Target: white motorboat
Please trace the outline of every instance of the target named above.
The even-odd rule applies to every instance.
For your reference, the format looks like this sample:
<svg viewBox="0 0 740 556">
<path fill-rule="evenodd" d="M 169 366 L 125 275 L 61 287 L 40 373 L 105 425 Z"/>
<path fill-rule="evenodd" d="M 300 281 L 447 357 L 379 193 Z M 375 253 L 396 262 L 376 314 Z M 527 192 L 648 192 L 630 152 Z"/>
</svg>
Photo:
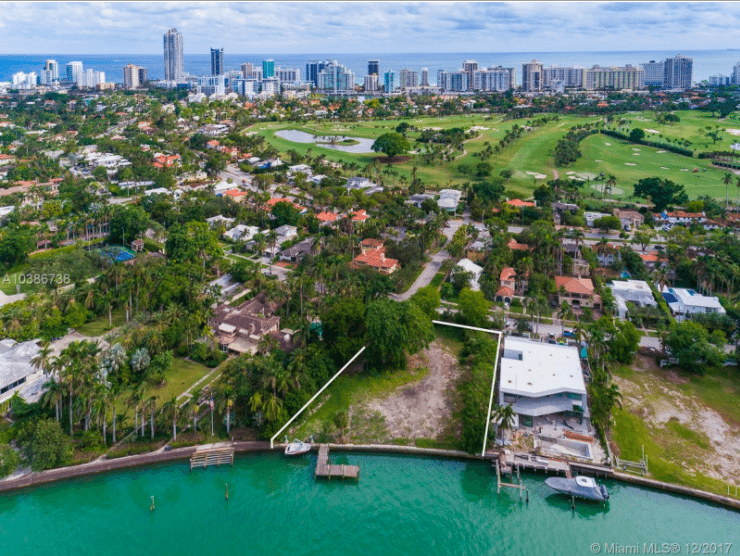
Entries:
<svg viewBox="0 0 740 556">
<path fill-rule="evenodd" d="M 569 495 L 584 499 L 596 501 L 605 501 L 609 498 L 609 494 L 606 488 L 602 485 L 597 484 L 593 478 L 584 476 L 579 476 L 572 478 L 552 477 L 545 480 L 546 485 L 559 492 Z"/>
<path fill-rule="evenodd" d="M 286 456 L 292 456 L 301 455 L 307 453 L 312 449 L 312 445 L 296 439 L 290 443 L 286 445 L 284 452 Z"/>
</svg>

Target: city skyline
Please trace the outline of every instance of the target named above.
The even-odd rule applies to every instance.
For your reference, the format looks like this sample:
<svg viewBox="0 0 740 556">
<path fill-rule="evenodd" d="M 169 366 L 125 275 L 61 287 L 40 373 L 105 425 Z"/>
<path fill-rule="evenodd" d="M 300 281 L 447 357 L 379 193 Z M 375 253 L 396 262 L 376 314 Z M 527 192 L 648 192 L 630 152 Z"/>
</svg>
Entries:
<svg viewBox="0 0 740 556">
<path fill-rule="evenodd" d="M 277 54 L 296 52 L 364 52 L 389 53 L 407 50 L 410 43 L 416 53 L 439 52 L 442 43 L 446 52 L 502 51 L 509 52 L 541 50 L 554 51 L 611 51 L 663 49 L 700 50 L 724 49 L 732 45 L 731 33 L 740 23 L 740 3 L 711 3 L 597 2 L 572 4 L 553 2 L 500 2 L 444 4 L 339 2 L 335 3 L 228 3 L 210 4 L 188 3 L 10 3 L 4 3 L 0 30 L 7 41 L 1 48 L 7 54 L 58 53 L 151 54 L 161 51 L 160 36 L 172 27 L 188 37 L 183 49 L 185 54 L 208 53 L 216 39 L 230 52 L 268 51 Z M 243 24 L 250 27 L 249 38 L 233 31 Z"/>
</svg>

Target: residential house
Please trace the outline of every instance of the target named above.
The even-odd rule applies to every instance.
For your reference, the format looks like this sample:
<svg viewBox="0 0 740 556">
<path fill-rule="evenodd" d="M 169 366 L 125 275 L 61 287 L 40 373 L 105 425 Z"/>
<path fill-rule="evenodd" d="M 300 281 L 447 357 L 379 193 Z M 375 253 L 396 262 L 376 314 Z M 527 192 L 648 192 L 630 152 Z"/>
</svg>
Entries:
<svg viewBox="0 0 740 556">
<path fill-rule="evenodd" d="M 607 216 L 611 216 L 610 214 L 598 212 L 585 212 L 584 215 L 585 220 L 588 227 L 593 228 L 594 226 L 594 222 L 602 218 Z"/>
<path fill-rule="evenodd" d="M 280 252 L 279 258 L 284 261 L 295 262 L 300 262 L 306 254 L 310 253 L 313 247 L 314 239 L 312 238 L 308 238 Z"/>
<path fill-rule="evenodd" d="M 665 284 L 661 293 L 667 304 L 678 321 L 682 320 L 694 314 L 711 313 L 725 314 L 726 312 L 722 306 L 718 298 L 713 296 L 705 296 L 692 289 L 669 287 Z"/>
<path fill-rule="evenodd" d="M 368 238 L 361 241 L 360 245 L 361 253 L 352 261 L 351 266 L 355 268 L 369 267 L 384 274 L 391 274 L 400 268 L 399 260 L 385 258 L 385 247 L 381 240 Z"/>
<path fill-rule="evenodd" d="M 517 208 L 532 207 L 536 207 L 536 203 L 534 202 L 525 201 L 518 199 L 514 199 L 510 200 L 506 200 L 506 204 Z"/>
<path fill-rule="evenodd" d="M 639 211 L 624 209 L 614 209 L 614 216 L 619 217 L 623 230 L 633 230 L 639 228 L 644 222 L 644 216 Z"/>
<path fill-rule="evenodd" d="M 235 221 L 235 218 L 231 218 L 225 217 L 221 215 L 218 215 L 213 217 L 206 219 L 206 221 L 212 229 L 222 225 L 226 227 L 232 226 Z"/>
<path fill-rule="evenodd" d="M 243 225 L 240 224 L 223 233 L 223 237 L 235 242 L 238 241 L 250 241 L 259 231 L 259 227 Z"/>
<path fill-rule="evenodd" d="M 469 259 L 463 257 L 455 266 L 455 267 L 471 274 L 470 284 L 469 285 L 471 290 L 476 291 L 480 291 L 480 286 L 479 281 L 484 269 Z"/>
<path fill-rule="evenodd" d="M 238 203 L 241 203 L 247 200 L 250 192 L 243 191 L 239 189 L 231 189 L 223 192 L 223 197 L 231 198 L 233 200 Z"/>
<path fill-rule="evenodd" d="M 669 229 L 676 225 L 682 225 L 688 227 L 696 223 L 703 224 L 706 220 L 704 213 L 690 213 L 683 211 L 671 211 L 673 212 L 654 213 L 655 223 L 656 227 L 661 226 L 665 229 Z"/>
<path fill-rule="evenodd" d="M 40 348 L 36 341 L 28 341 L 19 343 L 11 339 L 5 339 L 0 342 L 0 403 L 10 398 L 30 377 L 39 372 L 30 361 L 39 354 Z"/>
<path fill-rule="evenodd" d="M 626 319 L 629 312 L 627 302 L 630 302 L 641 307 L 657 307 L 657 303 L 654 298 L 652 291 L 648 283 L 644 281 L 637 280 L 615 281 L 607 285 L 611 289 L 615 299 L 619 318 Z"/>
<path fill-rule="evenodd" d="M 325 226 L 333 226 L 338 218 L 338 214 L 333 212 L 327 211 L 323 211 L 316 214 L 316 218 L 320 221 L 320 225 Z"/>
<path fill-rule="evenodd" d="M 469 245 L 466 249 L 466 257 L 473 261 L 477 261 L 485 258 L 486 252 L 489 245 L 485 242 L 480 240 L 476 240 Z"/>
<path fill-rule="evenodd" d="M 568 417 L 586 418 L 590 415 L 587 400 L 587 393 L 578 350 L 576 347 L 538 342 L 506 335 L 500 365 L 499 405 L 511 405 L 515 414 L 514 427 L 532 427 L 556 417 L 561 420 Z"/>
<path fill-rule="evenodd" d="M 259 342 L 265 335 L 278 333 L 280 329 L 280 318 L 274 315 L 276 304 L 267 302 L 264 294 L 261 294 L 235 308 L 225 305 L 218 306 L 215 310 L 215 316 L 208 322 L 213 330 L 220 348 L 224 351 L 232 351 L 238 353 L 256 353 Z"/>
<path fill-rule="evenodd" d="M 439 193 L 439 198 L 437 201 L 438 207 L 449 212 L 456 212 L 459 204 L 462 193 L 461 191 L 452 189 L 442 189 Z"/>
<path fill-rule="evenodd" d="M 555 280 L 558 293 L 558 306 L 565 300 L 574 309 L 578 309 L 587 307 L 599 310 L 601 309 L 601 297 L 594 293 L 594 288 L 592 280 L 587 278 L 563 276 L 556 276 Z"/>
</svg>

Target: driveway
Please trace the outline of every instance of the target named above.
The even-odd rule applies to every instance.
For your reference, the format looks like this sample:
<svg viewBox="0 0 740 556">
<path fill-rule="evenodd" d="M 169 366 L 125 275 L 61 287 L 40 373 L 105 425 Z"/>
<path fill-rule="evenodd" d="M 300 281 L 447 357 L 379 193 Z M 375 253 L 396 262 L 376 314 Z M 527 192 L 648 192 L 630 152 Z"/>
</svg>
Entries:
<svg viewBox="0 0 740 556">
<path fill-rule="evenodd" d="M 404 301 L 408 299 L 421 288 L 429 285 L 445 260 L 450 258 L 449 254 L 445 249 L 441 249 L 426 266 L 416 280 L 408 290 L 401 294 L 390 294 L 389 297 L 397 301 Z M 442 232 L 449 242 L 452 238 L 454 234 L 464 222 L 461 220 L 449 221 L 447 226 Z"/>
</svg>

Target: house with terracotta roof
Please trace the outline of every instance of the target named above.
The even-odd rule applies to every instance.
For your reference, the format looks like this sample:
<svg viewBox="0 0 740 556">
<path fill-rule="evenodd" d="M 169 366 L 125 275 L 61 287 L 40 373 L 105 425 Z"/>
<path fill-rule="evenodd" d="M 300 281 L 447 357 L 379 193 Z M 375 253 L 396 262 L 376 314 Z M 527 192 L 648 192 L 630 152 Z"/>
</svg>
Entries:
<svg viewBox="0 0 740 556">
<path fill-rule="evenodd" d="M 181 158 L 179 154 L 171 155 L 167 155 L 160 153 L 156 153 L 153 157 L 153 165 L 158 168 L 169 168 L 178 163 Z"/>
<path fill-rule="evenodd" d="M 12 155 L 4 154 L 0 154 L 0 166 L 13 163 L 16 161 L 16 157 Z"/>
<path fill-rule="evenodd" d="M 336 222 L 338 218 L 338 214 L 333 212 L 327 211 L 323 211 L 316 214 L 316 218 L 320 221 L 320 225 L 331 226 Z"/>
<path fill-rule="evenodd" d="M 385 258 L 385 246 L 381 240 L 366 238 L 360 242 L 361 253 L 352 261 L 351 266 L 354 268 L 369 267 L 383 274 L 391 274 L 400 268 L 399 260 Z"/>
<path fill-rule="evenodd" d="M 507 244 L 509 248 L 513 251 L 530 251 L 531 249 L 527 244 L 523 244 L 519 243 L 513 238 Z"/>
<path fill-rule="evenodd" d="M 249 192 L 244 191 L 237 189 L 232 189 L 224 192 L 222 196 L 230 198 L 237 202 L 241 203 L 245 201 L 249 196 Z"/>
<path fill-rule="evenodd" d="M 307 210 L 306 208 L 299 205 L 287 198 L 283 197 L 281 198 L 272 198 L 268 200 L 266 204 L 268 209 L 272 209 L 277 203 L 284 202 L 290 203 L 297 209 L 302 213 L 306 212 Z"/>
<path fill-rule="evenodd" d="M 555 280 L 558 293 L 558 305 L 562 305 L 562 301 L 566 301 L 574 309 L 578 309 L 587 307 L 600 310 L 602 301 L 600 296 L 595 294 L 592 280 L 587 278 L 562 276 L 556 276 Z"/>
<path fill-rule="evenodd" d="M 355 222 L 363 222 L 369 218 L 370 217 L 363 208 L 362 210 L 354 211 L 352 214 L 352 220 Z"/>
<path fill-rule="evenodd" d="M 525 201 L 518 199 L 514 199 L 510 200 L 506 200 L 506 204 L 517 208 L 530 207 L 536 207 L 536 204 L 533 202 Z"/>
</svg>

